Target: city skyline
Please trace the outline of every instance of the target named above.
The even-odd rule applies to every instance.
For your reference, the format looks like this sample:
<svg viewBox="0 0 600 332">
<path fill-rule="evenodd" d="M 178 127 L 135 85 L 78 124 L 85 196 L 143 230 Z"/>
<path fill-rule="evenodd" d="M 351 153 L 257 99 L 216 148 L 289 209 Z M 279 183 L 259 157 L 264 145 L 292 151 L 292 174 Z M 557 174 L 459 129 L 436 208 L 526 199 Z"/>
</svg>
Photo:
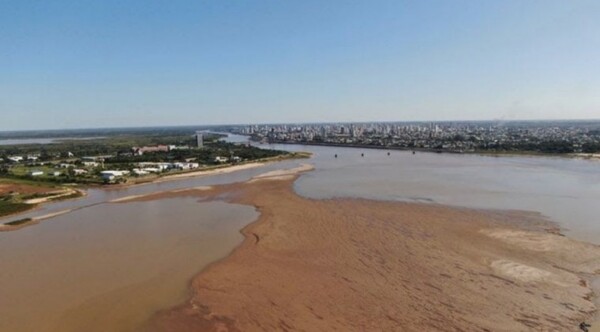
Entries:
<svg viewBox="0 0 600 332">
<path fill-rule="evenodd" d="M 148 3 L 137 1 L 123 3 L 112 1 L 85 4 L 69 1 L 49 3 L 25 1 L 0 3 L 0 44 L 5 46 L 0 58 L 4 74 L 0 76 L 0 131 L 23 130 L 162 126 L 287 123 L 523 120 L 600 119 L 600 33 L 600 21 L 595 17 L 600 5 L 593 1 L 513 1 L 480 3 L 435 1 L 419 2 L 378 1 L 374 2 L 283 2 L 270 1 L 235 3 L 178 1 Z"/>
<path fill-rule="evenodd" d="M 203 130 L 215 128 L 258 126 L 304 126 L 315 125 L 319 126 L 326 125 L 359 125 L 412 124 L 428 125 L 431 124 L 468 124 L 487 123 L 496 126 L 501 126 L 522 123 L 528 123 L 533 124 L 537 123 L 554 124 L 572 124 L 579 123 L 589 125 L 600 125 L 600 117 L 585 119 L 587 118 L 541 119 L 517 119 L 513 120 L 493 119 L 487 119 L 473 120 L 467 119 L 445 120 L 392 120 L 388 121 L 384 120 L 380 121 L 328 121 L 284 122 L 228 123 L 198 124 L 149 125 L 131 126 L 113 126 L 109 127 L 105 126 L 95 127 L 91 126 L 83 127 L 55 128 L 22 129 L 4 130 L 0 130 L 0 133 L 13 133 L 42 132 L 79 131 L 112 130 L 127 130 L 125 129 L 139 130 L 155 128 L 195 128 Z"/>
</svg>

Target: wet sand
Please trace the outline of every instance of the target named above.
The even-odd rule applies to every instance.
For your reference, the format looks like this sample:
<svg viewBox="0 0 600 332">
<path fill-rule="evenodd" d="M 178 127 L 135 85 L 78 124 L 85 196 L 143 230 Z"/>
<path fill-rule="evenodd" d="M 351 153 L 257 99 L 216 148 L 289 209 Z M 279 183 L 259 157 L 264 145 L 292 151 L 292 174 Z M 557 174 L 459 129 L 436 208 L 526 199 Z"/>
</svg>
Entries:
<svg viewBox="0 0 600 332">
<path fill-rule="evenodd" d="M 207 199 L 219 199 L 256 207 L 261 214 L 257 221 L 243 229 L 245 241 L 228 257 L 211 265 L 193 279 L 191 298 L 180 305 L 157 313 L 144 331 L 289 331 L 296 330 L 319 331 L 364 331 L 368 330 L 407 331 L 455 330 L 478 331 L 577 330 L 580 321 L 590 321 L 596 310 L 591 282 L 600 272 L 600 247 L 576 241 L 557 234 L 556 226 L 535 214 L 515 211 L 502 212 L 455 208 L 434 204 L 372 201 L 363 199 L 340 199 L 318 200 L 299 197 L 291 188 L 296 177 L 282 176 L 240 184 L 216 186 L 209 190 L 193 190 L 150 195 L 137 200 L 194 195 Z"/>
<path fill-rule="evenodd" d="M 168 181 L 173 179 L 182 178 L 202 176 L 207 176 L 219 174 L 225 174 L 242 170 L 254 168 L 262 166 L 266 163 L 272 161 L 267 161 L 263 162 L 254 162 L 236 165 L 231 165 L 205 170 L 200 169 L 195 171 L 185 172 L 177 174 L 166 175 L 156 179 L 154 182 Z"/>
</svg>

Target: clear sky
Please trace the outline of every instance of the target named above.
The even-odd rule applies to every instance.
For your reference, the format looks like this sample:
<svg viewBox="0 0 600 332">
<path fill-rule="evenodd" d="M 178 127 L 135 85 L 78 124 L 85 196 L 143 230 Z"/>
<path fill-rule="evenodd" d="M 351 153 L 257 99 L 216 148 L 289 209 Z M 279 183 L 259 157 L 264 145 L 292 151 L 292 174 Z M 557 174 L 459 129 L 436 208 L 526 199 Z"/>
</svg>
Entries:
<svg viewBox="0 0 600 332">
<path fill-rule="evenodd" d="M 316 0 L 110 1 L 54 1 L 0 0 L 0 130 L 128 126 L 287 122 L 440 120 L 477 119 L 531 119 L 600 118 L 600 1 L 552 0 L 384 1 Z"/>
</svg>

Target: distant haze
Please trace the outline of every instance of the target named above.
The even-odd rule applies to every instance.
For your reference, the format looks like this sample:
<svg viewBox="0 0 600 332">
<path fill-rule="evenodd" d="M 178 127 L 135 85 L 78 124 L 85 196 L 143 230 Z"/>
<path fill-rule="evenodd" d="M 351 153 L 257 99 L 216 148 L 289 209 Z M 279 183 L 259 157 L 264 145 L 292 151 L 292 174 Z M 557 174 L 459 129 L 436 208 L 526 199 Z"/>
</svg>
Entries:
<svg viewBox="0 0 600 332">
<path fill-rule="evenodd" d="M 271 0 L 249 1 L 105 1 L 0 1 L 0 130 L 156 126 L 201 124 L 361 121 L 570 119 L 600 119 L 600 1 L 511 0 L 505 1 L 430 0 L 420 1 Z"/>
</svg>

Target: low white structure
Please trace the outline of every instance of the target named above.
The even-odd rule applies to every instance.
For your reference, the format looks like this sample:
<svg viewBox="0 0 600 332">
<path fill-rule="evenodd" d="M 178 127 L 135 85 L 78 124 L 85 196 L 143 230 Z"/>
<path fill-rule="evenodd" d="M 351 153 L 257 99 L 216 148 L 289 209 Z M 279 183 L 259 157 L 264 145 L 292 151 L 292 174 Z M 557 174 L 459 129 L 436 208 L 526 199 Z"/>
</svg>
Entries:
<svg viewBox="0 0 600 332">
<path fill-rule="evenodd" d="M 214 161 L 218 163 L 224 163 L 228 161 L 228 158 L 220 156 L 216 156 L 218 157 L 215 157 Z"/>
<path fill-rule="evenodd" d="M 189 150 L 190 148 L 190 147 L 186 145 L 182 146 L 170 145 L 167 147 L 169 147 L 169 151 L 180 150 Z"/>
<path fill-rule="evenodd" d="M 75 175 L 80 175 L 87 174 L 88 172 L 87 170 L 83 169 L 74 169 L 73 171 Z"/>
<path fill-rule="evenodd" d="M 148 172 L 137 168 L 135 168 L 134 170 L 133 168 L 133 173 L 137 175 L 145 175 L 149 174 Z"/>
<path fill-rule="evenodd" d="M 82 161 L 82 165 L 86 166 L 87 167 L 96 167 L 100 165 L 98 162 L 92 161 Z"/>
<path fill-rule="evenodd" d="M 187 162 L 185 163 L 181 162 L 177 162 L 172 165 L 172 168 L 180 170 L 186 170 L 199 168 L 199 163 L 193 163 Z"/>
<path fill-rule="evenodd" d="M 173 167 L 171 163 L 167 163 L 145 162 L 141 162 L 137 165 L 143 169 L 147 170 L 147 168 L 154 168 L 158 170 L 160 172 L 165 171 Z"/>
<path fill-rule="evenodd" d="M 19 162 L 23 161 L 23 157 L 21 156 L 9 156 L 7 159 L 12 162 Z"/>
<path fill-rule="evenodd" d="M 127 171 L 109 170 L 107 171 L 103 171 L 100 173 L 102 178 L 105 180 L 113 180 L 116 178 L 124 176 L 130 173 Z"/>
<path fill-rule="evenodd" d="M 34 170 L 30 172 L 29 175 L 32 176 L 40 176 L 44 174 L 44 172 L 42 171 L 36 170 Z"/>
</svg>

